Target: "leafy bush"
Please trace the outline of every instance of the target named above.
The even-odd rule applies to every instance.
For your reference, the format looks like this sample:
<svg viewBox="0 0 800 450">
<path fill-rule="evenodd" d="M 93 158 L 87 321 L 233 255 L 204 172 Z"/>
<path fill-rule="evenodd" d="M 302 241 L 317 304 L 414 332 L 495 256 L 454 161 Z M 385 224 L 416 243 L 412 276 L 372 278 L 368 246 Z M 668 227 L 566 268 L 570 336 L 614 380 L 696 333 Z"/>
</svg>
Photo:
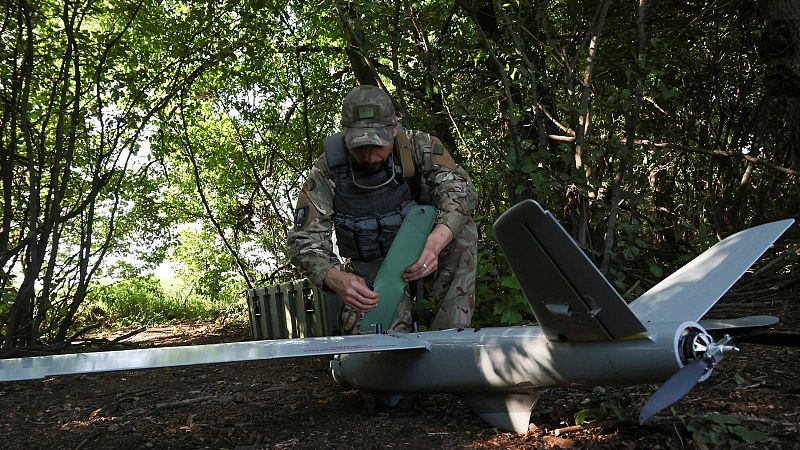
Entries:
<svg viewBox="0 0 800 450">
<path fill-rule="evenodd" d="M 222 311 L 228 308 L 229 304 L 216 303 L 203 297 L 195 295 L 180 296 L 180 292 L 165 292 L 160 282 L 155 276 L 149 274 L 134 276 L 115 283 L 98 287 L 93 298 L 87 306 L 85 316 L 90 320 L 104 320 L 105 322 L 123 325 L 140 324 L 148 325 L 159 324 L 175 320 L 199 320 L 216 318 Z"/>
<path fill-rule="evenodd" d="M 16 296 L 16 290 L 12 287 L 8 287 L 0 290 L 0 317 L 6 314 L 11 310 L 14 300 Z"/>
<path fill-rule="evenodd" d="M 506 260 L 499 251 L 494 241 L 479 244 L 477 259 L 476 288 L 476 308 L 472 323 L 484 326 L 508 326 L 533 322 L 534 319 L 527 301 L 523 295 L 518 281 L 511 271 Z"/>
</svg>

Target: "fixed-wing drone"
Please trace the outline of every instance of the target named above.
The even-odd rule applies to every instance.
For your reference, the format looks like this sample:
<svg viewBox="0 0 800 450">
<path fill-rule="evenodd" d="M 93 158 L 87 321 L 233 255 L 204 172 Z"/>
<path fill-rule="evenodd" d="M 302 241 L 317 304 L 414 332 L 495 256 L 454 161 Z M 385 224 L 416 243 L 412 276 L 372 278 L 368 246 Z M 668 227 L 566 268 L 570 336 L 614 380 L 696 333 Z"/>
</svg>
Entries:
<svg viewBox="0 0 800 450">
<path fill-rule="evenodd" d="M 664 383 L 641 409 L 640 423 L 681 398 L 697 383 L 708 378 L 724 354 L 736 349 L 727 336 L 715 342 L 709 331 L 771 325 L 778 321 L 772 316 L 757 316 L 726 321 L 703 321 L 699 320 L 794 221 L 790 219 L 769 223 L 740 232 L 721 241 L 627 305 L 551 214 L 529 199 L 507 210 L 494 225 L 495 234 L 540 326 L 462 329 L 408 333 L 385 333 L 272 341 L 262 341 L 46 356 L 0 360 L 0 381 L 34 379 L 57 375 L 305 356 L 335 355 L 330 365 L 335 380 L 376 396 L 390 407 L 396 405 L 403 393 L 444 392 L 456 394 L 489 424 L 505 431 L 527 432 L 531 411 L 541 389 L 554 386 Z"/>
</svg>

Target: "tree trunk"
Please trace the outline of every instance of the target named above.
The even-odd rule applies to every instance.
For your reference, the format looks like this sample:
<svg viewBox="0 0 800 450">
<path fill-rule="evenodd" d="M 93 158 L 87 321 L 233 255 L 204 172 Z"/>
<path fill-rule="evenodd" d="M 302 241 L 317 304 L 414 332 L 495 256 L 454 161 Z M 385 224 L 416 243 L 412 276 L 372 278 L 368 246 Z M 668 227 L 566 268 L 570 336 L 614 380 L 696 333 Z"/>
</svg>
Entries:
<svg viewBox="0 0 800 450">
<path fill-rule="evenodd" d="M 647 18 L 647 0 L 639 0 L 637 20 L 638 38 L 638 50 L 637 61 L 639 69 L 636 79 L 634 89 L 635 95 L 631 100 L 632 104 L 626 122 L 626 132 L 625 153 L 612 184 L 609 215 L 603 247 L 603 254 L 600 266 L 600 270 L 603 274 L 607 274 L 610 266 L 617 227 L 616 224 L 620 206 L 623 196 L 623 184 L 633 163 L 633 154 L 638 126 L 643 92 L 643 80 L 647 72 L 647 52 L 648 34 L 645 27 Z"/>
</svg>

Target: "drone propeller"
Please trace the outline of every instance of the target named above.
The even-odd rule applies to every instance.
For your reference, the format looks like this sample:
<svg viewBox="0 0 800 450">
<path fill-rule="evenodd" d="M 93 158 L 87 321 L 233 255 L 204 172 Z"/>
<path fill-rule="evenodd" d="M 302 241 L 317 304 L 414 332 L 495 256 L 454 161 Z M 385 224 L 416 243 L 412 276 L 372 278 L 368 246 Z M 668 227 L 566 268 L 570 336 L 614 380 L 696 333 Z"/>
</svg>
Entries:
<svg viewBox="0 0 800 450">
<path fill-rule="evenodd" d="M 706 378 L 709 373 L 721 360 L 725 353 L 739 349 L 729 344 L 733 338 L 727 335 L 715 343 L 710 344 L 701 358 L 697 359 L 686 365 L 668 379 L 650 398 L 641 409 L 639 419 L 641 425 L 655 414 L 676 402 L 684 396 L 699 382 Z"/>
</svg>

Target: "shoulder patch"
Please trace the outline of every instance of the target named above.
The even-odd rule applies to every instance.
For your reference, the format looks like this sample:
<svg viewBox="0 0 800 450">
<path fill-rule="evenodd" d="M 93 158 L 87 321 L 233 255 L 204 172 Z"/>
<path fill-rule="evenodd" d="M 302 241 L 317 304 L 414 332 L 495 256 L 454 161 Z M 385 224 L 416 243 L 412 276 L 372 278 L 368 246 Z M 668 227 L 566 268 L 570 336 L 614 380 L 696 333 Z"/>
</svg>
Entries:
<svg viewBox="0 0 800 450">
<path fill-rule="evenodd" d="M 455 162 L 452 157 L 443 144 L 438 138 L 432 137 L 431 141 L 432 147 L 432 151 L 431 160 L 432 164 L 444 167 L 448 169 L 453 170 L 456 166 Z"/>
<path fill-rule="evenodd" d="M 305 225 L 308 219 L 309 214 L 309 207 L 305 206 L 295 210 L 294 219 L 294 228 L 296 231 L 302 229 Z"/>
<path fill-rule="evenodd" d="M 310 203 L 319 213 L 324 214 L 332 213 L 333 209 L 332 204 L 334 194 L 328 180 L 324 178 L 319 169 L 317 169 L 312 171 L 304 183 L 301 192 L 306 197 L 307 203 Z"/>
<path fill-rule="evenodd" d="M 301 230 L 310 221 L 314 221 L 320 217 L 320 212 L 309 196 L 309 194 L 303 190 L 299 193 L 295 209 L 293 219 L 294 230 L 297 231 Z"/>
</svg>

